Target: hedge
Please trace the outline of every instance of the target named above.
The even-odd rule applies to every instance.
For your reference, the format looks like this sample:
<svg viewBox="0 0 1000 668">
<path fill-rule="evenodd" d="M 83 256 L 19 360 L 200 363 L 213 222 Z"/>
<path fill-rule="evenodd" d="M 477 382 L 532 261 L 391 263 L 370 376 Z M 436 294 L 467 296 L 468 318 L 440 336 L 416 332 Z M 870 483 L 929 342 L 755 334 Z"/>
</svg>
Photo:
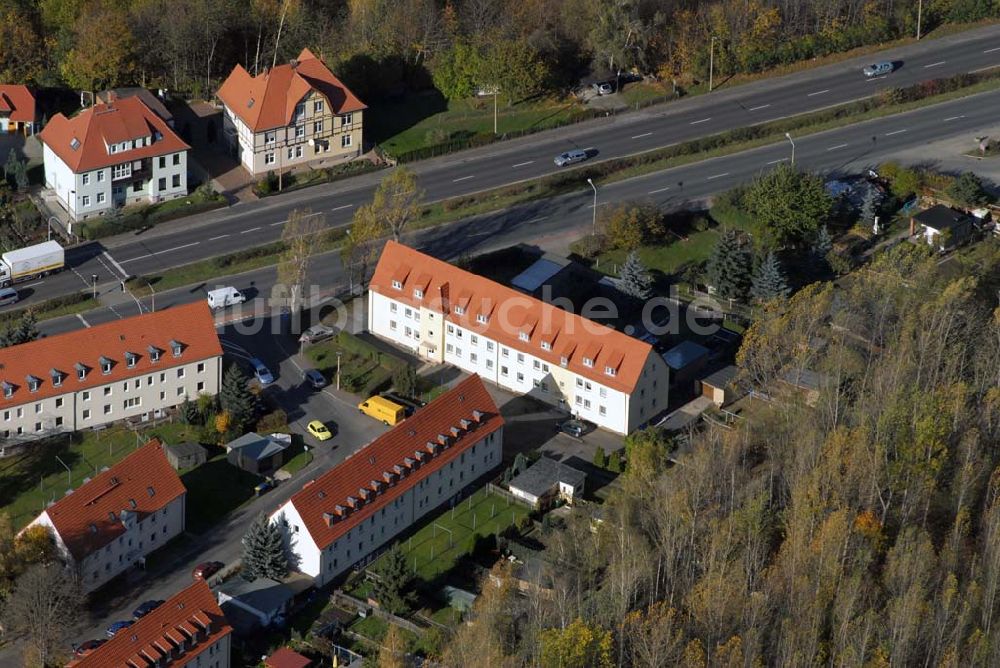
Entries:
<svg viewBox="0 0 1000 668">
<path fill-rule="evenodd" d="M 143 207 L 124 214 L 94 219 L 79 224 L 79 236 L 86 240 L 93 240 L 150 227 L 157 224 L 180 218 L 221 208 L 227 205 L 226 200 L 220 196 L 215 199 L 207 201 L 194 202 L 185 206 L 177 206 L 166 209 L 158 209 L 155 205 Z"/>
</svg>

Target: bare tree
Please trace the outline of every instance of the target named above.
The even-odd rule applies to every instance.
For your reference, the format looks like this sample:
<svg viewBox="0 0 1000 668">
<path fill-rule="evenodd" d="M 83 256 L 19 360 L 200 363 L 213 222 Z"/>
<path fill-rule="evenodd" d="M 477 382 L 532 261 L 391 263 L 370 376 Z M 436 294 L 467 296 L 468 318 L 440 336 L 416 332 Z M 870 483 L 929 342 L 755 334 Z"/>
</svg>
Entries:
<svg viewBox="0 0 1000 668">
<path fill-rule="evenodd" d="M 371 207 L 373 213 L 395 240 L 399 241 L 403 231 L 419 214 L 424 193 L 417 186 L 414 174 L 403 167 L 396 167 L 384 178 L 375 191 Z"/>
<path fill-rule="evenodd" d="M 80 614 L 83 602 L 83 595 L 76 575 L 58 563 L 45 565 L 32 565 L 18 578 L 12 591 L 3 608 L 4 629 L 16 637 L 23 637 L 25 641 L 25 665 L 53 665 L 66 645 L 67 637 Z"/>
<path fill-rule="evenodd" d="M 319 234 L 325 229 L 324 217 L 320 214 L 314 214 L 308 209 L 296 209 L 291 212 L 282 232 L 282 239 L 287 249 L 281 254 L 277 268 L 278 281 L 285 286 L 289 300 L 289 307 L 292 313 L 297 313 L 300 307 L 310 259 L 316 248 Z"/>
<path fill-rule="evenodd" d="M 378 256 L 382 245 L 381 241 L 387 229 L 378 218 L 371 204 L 365 204 L 356 210 L 352 220 L 352 224 L 347 233 L 347 237 L 341 250 L 341 258 L 350 279 L 352 293 L 356 282 L 362 289 L 367 279 L 368 273 Z"/>
</svg>

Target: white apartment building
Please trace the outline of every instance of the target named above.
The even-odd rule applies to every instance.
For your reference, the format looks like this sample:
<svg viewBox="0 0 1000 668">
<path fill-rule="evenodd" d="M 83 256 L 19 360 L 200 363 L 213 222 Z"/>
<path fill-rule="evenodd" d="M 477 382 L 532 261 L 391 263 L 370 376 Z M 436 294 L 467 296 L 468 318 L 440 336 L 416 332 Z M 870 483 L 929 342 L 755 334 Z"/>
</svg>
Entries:
<svg viewBox="0 0 1000 668">
<path fill-rule="evenodd" d="M 368 330 L 428 360 L 452 364 L 515 393 L 530 395 L 616 433 L 626 434 L 640 427 L 668 407 L 668 369 L 662 357 L 645 342 L 389 240 L 384 249 L 369 287 Z"/>
<path fill-rule="evenodd" d="M 89 593 L 142 561 L 147 555 L 184 531 L 186 491 L 179 477 L 167 460 L 160 441 L 153 439 L 114 466 L 91 479 L 47 507 L 29 526 L 39 525 L 49 527 L 57 549 L 66 563 L 77 569 L 83 589 Z"/>
<path fill-rule="evenodd" d="M 97 104 L 69 119 L 61 113 L 52 117 L 38 136 L 42 143 L 46 187 L 55 193 L 59 202 L 74 220 L 80 221 L 105 214 L 125 205 L 154 203 L 187 196 L 187 153 L 190 147 L 155 113 L 137 96 Z"/>
<path fill-rule="evenodd" d="M 359 156 L 363 150 L 363 112 L 367 107 L 307 48 L 295 59 L 252 77 L 240 64 L 235 67 L 216 94 L 224 106 L 223 130 L 232 153 L 250 174 L 257 176 L 311 163 L 321 164 Z"/>
<path fill-rule="evenodd" d="M 230 668 L 232 628 L 219 607 L 209 586 L 204 581 L 196 581 L 164 602 L 158 607 L 84 657 L 70 662 L 68 668 Z"/>
<path fill-rule="evenodd" d="M 286 530 L 286 539 L 297 560 L 297 570 L 314 578 L 316 586 L 323 586 L 360 562 L 364 562 L 381 546 L 390 542 L 420 519 L 463 491 L 468 484 L 501 464 L 504 421 L 480 378 L 472 375 L 315 480 L 309 482 L 270 517 Z"/>
<path fill-rule="evenodd" d="M 203 393 L 216 395 L 221 384 L 222 352 L 213 317 L 205 301 L 200 301 L 32 341 L 0 350 L 0 458 L 29 441 L 62 432 L 91 428 L 125 419 L 147 420 L 162 416 L 166 410 Z"/>
</svg>

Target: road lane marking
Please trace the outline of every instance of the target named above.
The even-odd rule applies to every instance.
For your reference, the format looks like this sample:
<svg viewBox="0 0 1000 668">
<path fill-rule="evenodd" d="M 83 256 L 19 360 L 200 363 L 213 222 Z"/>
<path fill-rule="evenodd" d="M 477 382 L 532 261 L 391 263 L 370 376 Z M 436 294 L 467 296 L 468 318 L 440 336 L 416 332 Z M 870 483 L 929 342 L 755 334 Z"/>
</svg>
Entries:
<svg viewBox="0 0 1000 668">
<path fill-rule="evenodd" d="M 747 110 L 751 112 L 767 108 L 771 106 L 770 104 L 763 104 L 765 105 L 761 105 L 750 108 L 751 109 Z"/>
<path fill-rule="evenodd" d="M 458 182 L 474 178 L 474 175 L 466 175 L 468 176 L 461 177 L 454 179 L 453 178 L 453 182 Z"/>
<path fill-rule="evenodd" d="M 665 187 L 657 189 L 648 192 L 648 194 L 655 194 L 666 191 L 670 189 L 669 187 Z"/>
<path fill-rule="evenodd" d="M 711 120 L 711 116 L 700 120 L 689 123 L 692 125 L 703 123 Z"/>
<path fill-rule="evenodd" d="M 723 173 L 707 177 L 707 180 L 711 180 L 723 177 L 729 175 L 728 171 L 727 173 Z"/>
<path fill-rule="evenodd" d="M 885 133 L 885 136 L 891 136 L 906 132 L 908 130 L 906 129 L 901 129 L 891 132 Z"/>
<path fill-rule="evenodd" d="M 341 206 L 335 207 L 330 210 L 330 212 L 333 212 L 353 207 L 353 204 L 347 204 Z M 284 222 L 288 222 L 286 221 L 281 221 Z"/>
<path fill-rule="evenodd" d="M 123 276 L 128 276 L 128 274 L 120 264 L 112 258 L 110 254 L 106 251 L 102 251 L 102 255 L 116 267 Z"/>
<path fill-rule="evenodd" d="M 280 222 L 273 223 L 268 226 L 272 226 L 271 227 L 284 225 L 287 221 L 278 221 Z M 229 236 L 227 235 L 222 235 L 225 236 Z"/>
<path fill-rule="evenodd" d="M 945 64 L 947 62 L 945 61 L 940 61 L 930 64 L 924 66 L 925 69 L 934 67 Z"/>
<path fill-rule="evenodd" d="M 944 119 L 944 122 L 948 122 L 950 121 L 964 118 L 964 115 L 958 115 L 960 116 L 955 116 L 949 117 Z"/>
<path fill-rule="evenodd" d="M 647 137 L 652 135 L 654 133 L 650 132 L 646 132 L 638 135 L 632 136 L 631 139 L 637 139 Z"/>
<path fill-rule="evenodd" d="M 787 158 L 780 158 L 782 159 L 778 159 L 767 162 L 766 165 L 771 165 L 783 162 L 789 159 Z"/>
<path fill-rule="evenodd" d="M 532 160 L 531 160 L 523 162 L 512 165 L 512 168 L 516 168 L 529 165 L 534 163 L 534 161 Z"/>
<path fill-rule="evenodd" d="M 241 230 L 240 234 L 245 234 L 253 232 L 258 231 L 263 228 L 259 227 L 250 228 L 242 231 Z"/>
<path fill-rule="evenodd" d="M 994 64 L 975 69 L 970 71 L 970 73 L 977 73 L 983 71 L 994 69 L 1000 66 L 1000 64 Z"/>
<path fill-rule="evenodd" d="M 847 147 L 849 145 L 845 143 L 846 144 L 842 144 L 827 148 L 826 151 L 831 151 Z"/>
<path fill-rule="evenodd" d="M 983 51 L 983 53 L 990 53 L 998 51 L 1000 51 L 1000 47 L 997 47 L 989 49 Z"/>
<path fill-rule="evenodd" d="M 26 288 L 40 285 L 44 283 L 45 282 L 44 280 L 40 280 L 32 283 L 27 284 L 20 287 Z"/>
<path fill-rule="evenodd" d="M 811 93 L 807 94 L 807 97 L 810 97 L 820 95 L 829 92 L 829 89 L 823 89 L 825 90 L 818 91 Z"/>
<path fill-rule="evenodd" d="M 76 315 L 77 317 L 80 321 L 86 328 L 90 328 L 91 326 L 87 321 L 82 314 L 78 313 Z"/>
<path fill-rule="evenodd" d="M 151 257 L 172 252 L 191 247 L 199 245 L 202 242 L 193 242 L 179 246 L 155 252 L 148 253 L 137 257 L 126 259 L 119 262 L 124 264 Z"/>
<path fill-rule="evenodd" d="M 216 236 L 209 239 L 208 241 L 213 241 L 228 237 L 230 235 L 228 234 L 224 234 L 222 235 Z"/>
<path fill-rule="evenodd" d="M 540 216 L 542 217 L 537 217 L 533 219 L 526 221 L 526 225 L 528 223 L 532 223 L 547 219 L 550 216 Z"/>
</svg>

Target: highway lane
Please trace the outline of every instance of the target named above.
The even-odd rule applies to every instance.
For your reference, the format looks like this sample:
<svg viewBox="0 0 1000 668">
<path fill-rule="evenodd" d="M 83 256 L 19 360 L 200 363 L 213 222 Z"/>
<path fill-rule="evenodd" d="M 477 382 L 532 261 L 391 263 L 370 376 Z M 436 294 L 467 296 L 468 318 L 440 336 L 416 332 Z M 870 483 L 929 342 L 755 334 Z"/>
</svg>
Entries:
<svg viewBox="0 0 1000 668">
<path fill-rule="evenodd" d="M 429 200 L 451 197 L 560 171 L 551 161 L 558 152 L 574 147 L 591 149 L 599 160 L 648 150 L 733 128 L 767 121 L 871 95 L 884 88 L 908 85 L 918 81 L 1000 66 L 1000 24 L 939 39 L 925 41 L 828 66 L 727 89 L 723 83 L 717 92 L 606 119 L 601 119 L 411 165 Z M 355 208 L 370 200 L 372 190 L 382 175 L 375 173 L 176 221 L 138 235 L 125 235 L 103 241 L 98 249 L 87 247 L 69 253 L 69 264 L 79 273 L 53 277 L 23 287 L 27 303 L 91 287 L 95 275 L 99 289 L 112 287 L 123 275 L 148 273 L 276 239 L 290 210 L 303 206 L 326 214 L 329 225 L 347 224 Z M 859 71 L 866 62 L 887 59 L 902 63 L 898 71 L 870 82 Z"/>
<path fill-rule="evenodd" d="M 952 136 L 968 135 L 971 149 L 976 131 L 997 126 L 995 107 L 1000 101 L 999 91 L 796 139 L 796 165 L 830 175 L 856 173 L 892 157 L 893 153 Z M 584 183 L 579 192 L 526 204 L 405 235 L 404 241 L 442 258 L 452 259 L 517 243 L 545 243 L 557 240 L 564 242 L 588 232 L 592 219 L 592 190 Z M 728 156 L 717 158 L 602 186 L 599 190 L 598 207 L 627 200 L 647 200 L 665 208 L 682 207 L 752 179 L 756 175 L 790 159 L 790 146 L 784 142 Z M 192 286 L 156 295 L 157 308 L 204 298 L 206 289 L 227 284 L 251 290 L 266 300 L 276 280 L 273 267 L 234 276 L 221 276 L 205 285 Z M 308 278 L 323 299 L 345 288 L 345 273 L 337 251 L 315 257 Z M 50 334 L 138 313 L 135 303 L 121 303 L 114 310 L 98 309 L 80 318 L 73 316 L 42 323 L 42 332 Z M 274 237 L 242 239 L 237 234 L 229 243 L 233 248 L 261 243 Z M 49 279 L 72 281 L 65 273 Z M 175 253 L 198 251 L 200 244 Z M 147 311 L 151 300 L 142 300 Z M 199 231 L 190 230 L 193 240 Z M 256 226 L 257 222 L 249 221 L 245 225 Z"/>
</svg>

